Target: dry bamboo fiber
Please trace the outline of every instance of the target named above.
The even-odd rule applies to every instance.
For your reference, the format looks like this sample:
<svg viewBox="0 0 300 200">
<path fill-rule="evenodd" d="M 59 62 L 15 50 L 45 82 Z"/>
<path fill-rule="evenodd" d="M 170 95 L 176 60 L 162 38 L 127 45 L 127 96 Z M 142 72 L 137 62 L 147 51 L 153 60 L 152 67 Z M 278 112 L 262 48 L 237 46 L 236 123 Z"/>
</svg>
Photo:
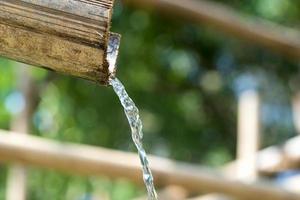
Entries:
<svg viewBox="0 0 300 200">
<path fill-rule="evenodd" d="M 113 0 L 14 0 L 0 0 L 0 55 L 12 59 L 29 64 L 50 69 L 62 73 L 79 77 L 100 83 L 106 84 L 110 74 L 114 73 L 114 69 L 110 70 L 106 58 L 106 53 L 110 35 L 109 31 L 111 18 L 112 14 Z"/>
</svg>

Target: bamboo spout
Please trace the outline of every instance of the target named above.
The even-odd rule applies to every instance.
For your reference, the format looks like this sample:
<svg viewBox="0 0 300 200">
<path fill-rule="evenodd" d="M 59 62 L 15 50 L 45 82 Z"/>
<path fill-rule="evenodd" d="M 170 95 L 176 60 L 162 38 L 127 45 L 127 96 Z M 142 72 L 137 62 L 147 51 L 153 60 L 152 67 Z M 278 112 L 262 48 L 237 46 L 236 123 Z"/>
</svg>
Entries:
<svg viewBox="0 0 300 200">
<path fill-rule="evenodd" d="M 107 84 L 109 76 L 115 73 L 115 67 L 109 68 L 108 57 L 108 51 L 109 41 L 117 41 L 117 48 L 119 45 L 119 36 L 109 33 L 113 4 L 113 0 L 101 0 L 97 1 L 89 0 L 22 0 L 18 1 L 4 0 L 0 0 L 0 55 L 12 59 L 32 65 L 49 69 L 57 72 L 75 76 L 103 84 Z"/>
</svg>

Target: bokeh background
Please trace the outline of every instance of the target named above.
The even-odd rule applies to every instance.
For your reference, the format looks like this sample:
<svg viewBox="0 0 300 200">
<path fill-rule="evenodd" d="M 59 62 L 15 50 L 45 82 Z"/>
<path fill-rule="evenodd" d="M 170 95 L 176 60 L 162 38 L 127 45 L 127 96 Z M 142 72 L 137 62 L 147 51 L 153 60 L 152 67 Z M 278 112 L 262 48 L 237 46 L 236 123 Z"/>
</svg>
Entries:
<svg viewBox="0 0 300 200">
<path fill-rule="evenodd" d="M 236 158 L 237 98 L 241 91 L 251 88 L 256 89 L 261 94 L 262 102 L 261 114 L 262 126 L 262 147 L 277 144 L 297 134 L 293 121 L 291 99 L 300 87 L 299 63 L 244 41 L 240 40 L 211 28 L 190 23 L 183 19 L 161 14 L 155 10 L 140 10 L 117 1 L 114 12 L 112 30 L 123 35 L 118 63 L 118 77 L 125 85 L 129 93 L 139 107 L 144 124 L 144 144 L 147 151 L 152 154 L 192 163 L 216 167 Z M 34 68 L 26 68 L 40 92 L 35 101 L 37 105 L 30 123 L 31 134 L 62 141 L 94 145 L 125 151 L 136 152 L 130 136 L 130 129 L 120 104 L 112 88 L 99 86 L 87 81 Z M 29 168 L 29 200 L 77 199 L 90 200 L 91 194 L 102 197 L 98 199 L 128 200 L 143 194 L 145 190 L 124 179 L 112 180 L 106 177 L 89 177 L 73 176 L 37 168 Z M 245 14 L 261 17 L 289 27 L 300 28 L 300 0 L 218 0 Z M 24 97 L 18 87 L 20 79 L 20 64 L 1 57 L 0 62 L 0 129 L 10 129 L 12 119 L 24 109 Z M 0 164 L 0 199 L 4 200 L 8 165 Z"/>
</svg>

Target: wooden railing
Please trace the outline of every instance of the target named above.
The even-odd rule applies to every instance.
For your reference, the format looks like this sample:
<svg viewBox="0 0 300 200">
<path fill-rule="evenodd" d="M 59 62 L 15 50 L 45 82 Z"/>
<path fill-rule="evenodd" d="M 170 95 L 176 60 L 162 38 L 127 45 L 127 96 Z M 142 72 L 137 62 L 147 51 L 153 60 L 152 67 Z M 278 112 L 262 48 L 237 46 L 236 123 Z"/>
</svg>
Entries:
<svg viewBox="0 0 300 200">
<path fill-rule="evenodd" d="M 285 27 L 251 16 L 246 16 L 231 8 L 223 4 L 212 1 L 204 0 L 127 0 L 123 0 L 124 2 L 145 8 L 156 8 L 164 13 L 168 13 L 174 16 L 187 19 L 193 22 L 212 27 L 220 31 L 249 42 L 252 44 L 257 44 L 288 57 L 289 58 L 300 59 L 300 32 L 287 27 Z"/>
<path fill-rule="evenodd" d="M 104 175 L 110 177 L 124 177 L 137 183 L 142 184 L 141 171 L 137 155 L 133 153 L 128 153 L 96 147 L 65 143 L 61 143 L 23 134 L 17 134 L 5 131 L 0 131 L 0 160 L 7 162 L 18 162 L 26 165 L 37 166 L 46 168 L 60 170 L 69 173 L 88 175 Z M 252 184 L 247 184 L 225 178 L 219 173 L 206 169 L 202 167 L 151 156 L 150 161 L 157 186 L 178 185 L 190 192 L 219 193 L 227 194 L 236 198 L 254 200 L 260 199 L 269 200 L 296 200 L 300 199 L 300 195 L 285 191 L 275 186 L 260 183 Z"/>
</svg>

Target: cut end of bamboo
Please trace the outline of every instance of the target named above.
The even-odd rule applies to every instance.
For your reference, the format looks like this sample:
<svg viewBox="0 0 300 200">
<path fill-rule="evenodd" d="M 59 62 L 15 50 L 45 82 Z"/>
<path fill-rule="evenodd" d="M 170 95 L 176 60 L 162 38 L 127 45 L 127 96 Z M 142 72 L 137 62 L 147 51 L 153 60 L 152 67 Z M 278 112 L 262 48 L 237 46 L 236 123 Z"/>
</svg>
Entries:
<svg viewBox="0 0 300 200">
<path fill-rule="evenodd" d="M 106 61 L 108 65 L 109 74 L 109 78 L 111 77 L 115 77 L 117 69 L 117 65 L 116 65 L 119 52 L 119 49 L 121 37 L 119 34 L 115 33 L 111 33 L 109 37 L 108 45 L 106 55 Z"/>
</svg>

